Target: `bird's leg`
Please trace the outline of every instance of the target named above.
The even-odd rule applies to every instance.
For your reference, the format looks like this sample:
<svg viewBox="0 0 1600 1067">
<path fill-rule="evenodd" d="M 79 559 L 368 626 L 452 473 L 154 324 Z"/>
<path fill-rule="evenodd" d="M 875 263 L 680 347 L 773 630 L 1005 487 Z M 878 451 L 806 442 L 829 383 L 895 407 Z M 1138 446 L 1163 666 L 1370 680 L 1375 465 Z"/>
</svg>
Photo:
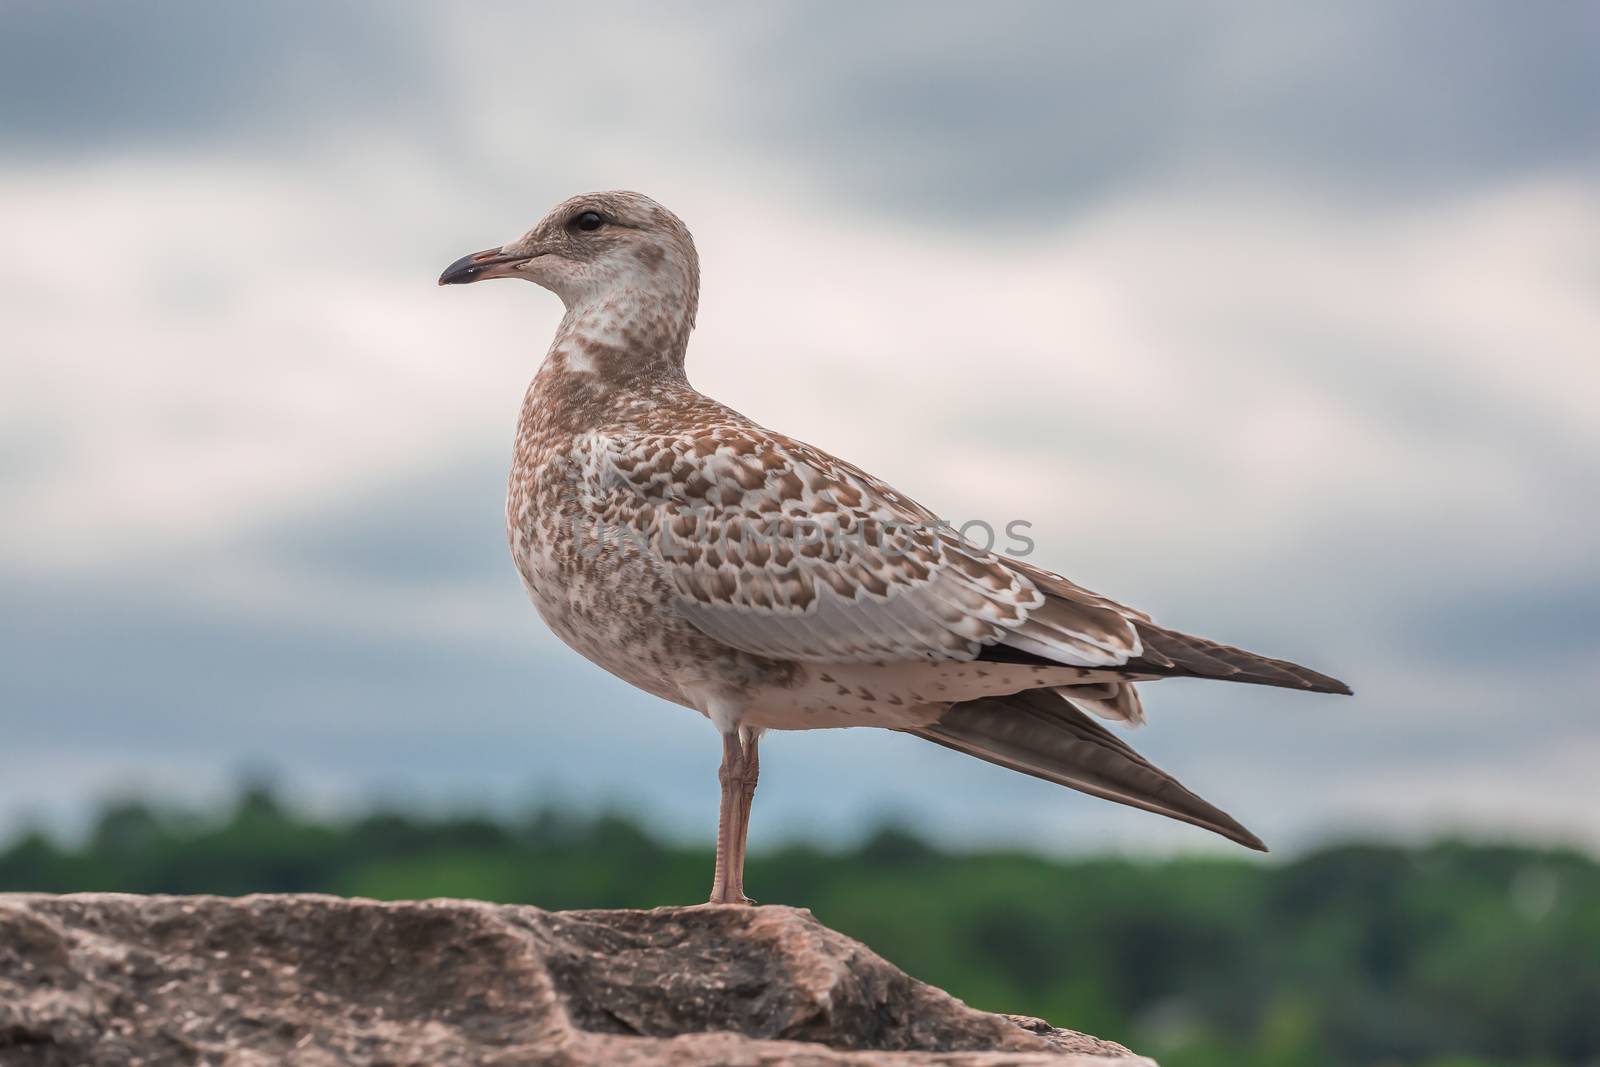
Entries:
<svg viewBox="0 0 1600 1067">
<path fill-rule="evenodd" d="M 743 772 L 739 779 L 737 831 L 735 837 L 735 853 L 731 866 L 737 877 L 739 890 L 742 895 L 743 874 L 750 815 L 759 772 L 758 745 L 762 731 L 747 729 L 740 732 L 744 757 Z M 744 901 L 755 903 L 745 896 Z"/>
<path fill-rule="evenodd" d="M 742 867 L 745 820 L 754 787 L 754 772 L 748 772 L 749 784 L 747 788 L 747 752 L 753 756 L 754 750 L 753 741 L 747 749 L 737 728 L 723 735 L 723 758 L 718 775 L 721 793 L 715 874 L 709 902 L 715 904 L 751 903 L 742 893 Z"/>
</svg>

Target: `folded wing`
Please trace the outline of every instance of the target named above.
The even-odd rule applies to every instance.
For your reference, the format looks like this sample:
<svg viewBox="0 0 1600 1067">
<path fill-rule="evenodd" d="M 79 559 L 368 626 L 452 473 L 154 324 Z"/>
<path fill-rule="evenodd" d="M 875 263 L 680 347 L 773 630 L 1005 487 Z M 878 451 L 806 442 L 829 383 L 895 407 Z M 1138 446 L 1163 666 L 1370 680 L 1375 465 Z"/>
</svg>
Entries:
<svg viewBox="0 0 1600 1067">
<path fill-rule="evenodd" d="M 706 634 L 750 653 L 809 662 L 867 662 L 975 659 L 986 646 L 1003 643 L 1060 665 L 1114 668 L 1141 650 L 1131 617 L 1101 598 L 1049 596 L 1011 562 L 966 542 L 924 508 L 853 466 L 796 441 L 736 426 L 697 433 L 630 438 L 626 448 L 606 444 L 601 458 L 609 467 L 606 497 L 588 504 L 652 553 L 677 594 L 677 609 Z"/>
</svg>

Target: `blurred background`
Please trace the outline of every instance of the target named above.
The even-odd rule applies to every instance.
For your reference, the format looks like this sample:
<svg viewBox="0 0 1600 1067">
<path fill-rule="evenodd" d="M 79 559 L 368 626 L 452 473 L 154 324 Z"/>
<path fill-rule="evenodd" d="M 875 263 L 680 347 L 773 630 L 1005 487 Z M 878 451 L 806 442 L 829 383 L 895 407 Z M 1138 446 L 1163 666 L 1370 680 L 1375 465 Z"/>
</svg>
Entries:
<svg viewBox="0 0 1600 1067">
<path fill-rule="evenodd" d="M 560 316 L 557 300 L 532 286 L 433 287 L 447 262 L 518 235 L 558 200 L 586 189 L 638 188 L 679 212 L 697 236 L 706 278 L 690 378 L 748 415 L 855 460 L 956 521 L 1031 522 L 1035 561 L 1187 630 L 1311 664 L 1352 682 L 1353 701 L 1181 681 L 1148 688 L 1138 748 L 1266 838 L 1276 857 L 1256 863 L 1198 830 L 1080 796 L 895 734 L 826 732 L 775 737 L 765 746 L 750 888 L 764 900 L 793 900 L 980 1007 L 1034 1013 L 1135 1044 L 1172 1065 L 1212 1063 L 1591 1063 L 1600 1061 L 1600 719 L 1600 3 L 693 4 L 9 3 L 0 19 L 0 888 L 323 889 L 392 897 L 449 892 L 564 906 L 692 901 L 707 877 L 719 746 L 703 719 L 629 689 L 558 645 L 527 605 L 503 544 L 503 486 L 519 399 Z"/>
</svg>

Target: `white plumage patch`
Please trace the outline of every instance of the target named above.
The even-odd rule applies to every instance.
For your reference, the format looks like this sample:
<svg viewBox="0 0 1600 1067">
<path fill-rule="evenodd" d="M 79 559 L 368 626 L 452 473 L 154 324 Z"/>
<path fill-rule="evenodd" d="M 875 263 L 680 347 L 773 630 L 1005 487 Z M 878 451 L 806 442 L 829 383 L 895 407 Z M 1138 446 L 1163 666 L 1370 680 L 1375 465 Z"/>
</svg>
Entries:
<svg viewBox="0 0 1600 1067">
<path fill-rule="evenodd" d="M 1134 685 L 1130 683 L 1102 683 L 1094 685 L 1080 685 L 1057 687 L 1053 691 L 1072 704 L 1087 712 L 1109 720 L 1122 722 L 1130 726 L 1140 726 L 1146 722 L 1141 700 Z"/>
</svg>

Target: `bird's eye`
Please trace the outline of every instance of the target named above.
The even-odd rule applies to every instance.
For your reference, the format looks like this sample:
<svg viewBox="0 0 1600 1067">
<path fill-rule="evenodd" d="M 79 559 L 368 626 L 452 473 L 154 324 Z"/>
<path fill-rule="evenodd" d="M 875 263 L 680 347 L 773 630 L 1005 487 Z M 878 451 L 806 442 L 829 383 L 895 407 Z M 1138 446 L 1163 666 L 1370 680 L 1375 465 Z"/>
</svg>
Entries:
<svg viewBox="0 0 1600 1067">
<path fill-rule="evenodd" d="M 593 211 L 587 211 L 580 214 L 573 220 L 573 224 L 577 229 L 585 231 L 594 231 L 601 227 L 605 221 L 602 215 Z"/>
</svg>

